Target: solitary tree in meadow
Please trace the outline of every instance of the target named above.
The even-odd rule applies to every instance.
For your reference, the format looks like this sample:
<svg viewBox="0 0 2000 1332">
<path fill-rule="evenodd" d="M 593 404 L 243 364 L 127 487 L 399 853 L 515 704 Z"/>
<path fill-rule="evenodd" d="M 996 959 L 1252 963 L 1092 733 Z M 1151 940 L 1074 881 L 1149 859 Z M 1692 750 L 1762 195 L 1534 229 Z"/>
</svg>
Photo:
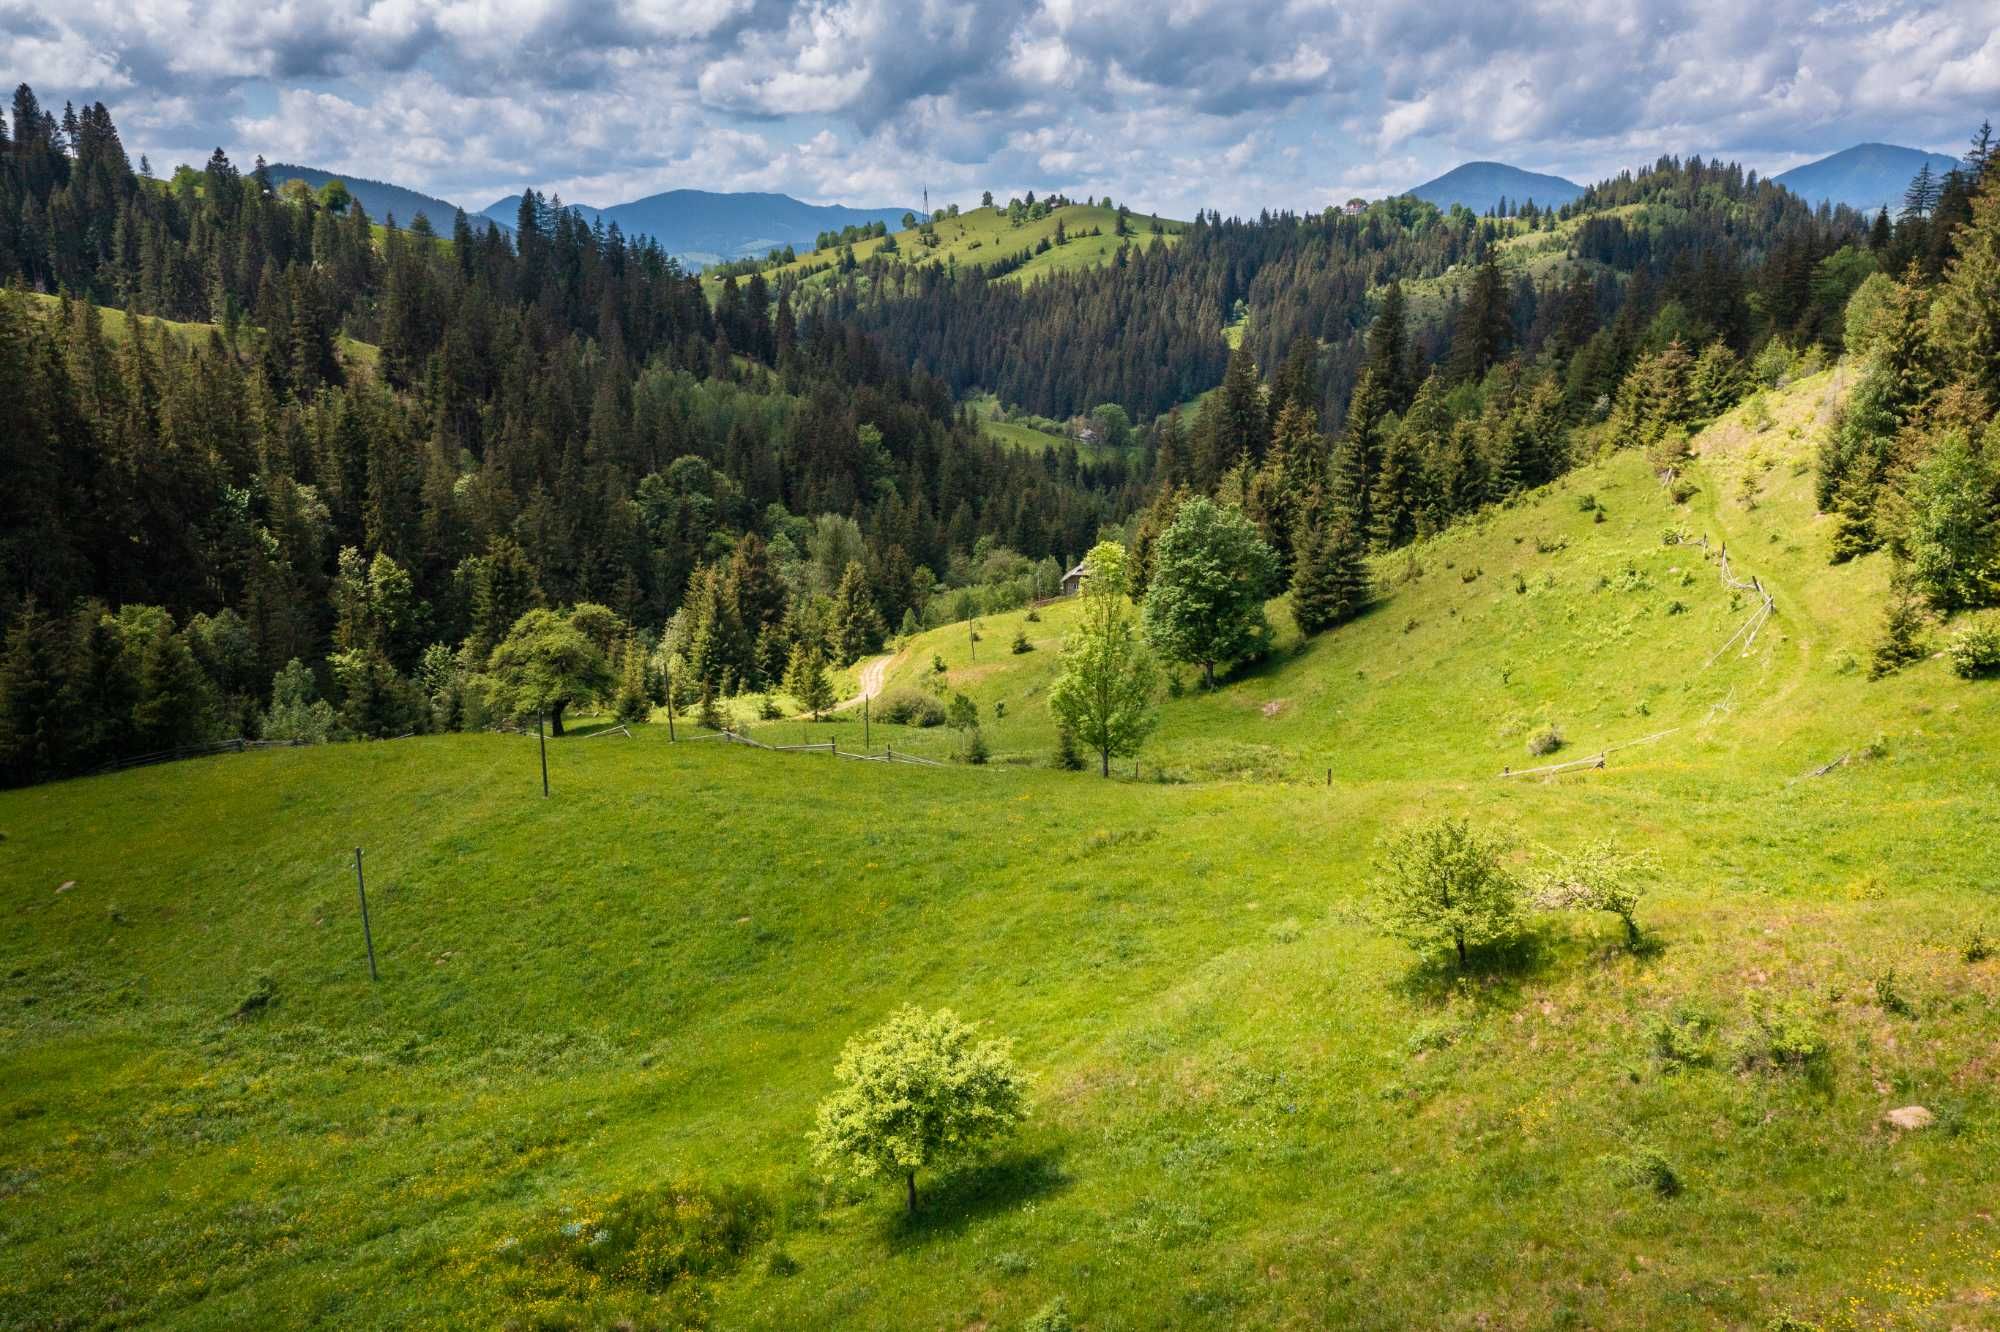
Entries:
<svg viewBox="0 0 2000 1332">
<path fill-rule="evenodd" d="M 1501 864 L 1501 842 L 1472 828 L 1466 820 L 1440 816 L 1407 827 L 1384 842 L 1375 885 L 1383 928 L 1422 954 L 1450 947 L 1461 970 L 1466 966 L 1470 949 L 1512 938 L 1519 928 L 1523 896 L 1520 884 Z"/>
<path fill-rule="evenodd" d="M 834 1070 L 841 1086 L 819 1106 L 810 1139 L 816 1163 L 826 1172 L 863 1179 L 903 1176 L 910 1213 L 918 1209 L 917 1172 L 948 1168 L 1012 1131 L 1026 1114 L 1026 1084 L 1004 1040 L 978 1040 L 976 1029 L 947 1008 L 928 1014 L 912 1004 L 895 1011 L 883 1025 L 848 1042 Z"/>
<path fill-rule="evenodd" d="M 1277 558 L 1242 511 L 1198 496 L 1184 502 L 1155 545 L 1143 614 L 1144 629 L 1150 642 L 1170 659 L 1201 666 L 1205 684 L 1214 685 L 1215 665 L 1259 655 L 1271 636 L 1263 605 L 1277 578 Z"/>
<path fill-rule="evenodd" d="M 1108 777 L 1110 758 L 1134 754 L 1157 721 L 1153 700 L 1158 674 L 1152 655 L 1127 610 L 1129 557 L 1120 545 L 1105 541 L 1086 555 L 1082 619 L 1063 645 L 1062 672 L 1050 687 L 1049 704 L 1060 732 L 1099 753 L 1101 774 Z"/>
</svg>

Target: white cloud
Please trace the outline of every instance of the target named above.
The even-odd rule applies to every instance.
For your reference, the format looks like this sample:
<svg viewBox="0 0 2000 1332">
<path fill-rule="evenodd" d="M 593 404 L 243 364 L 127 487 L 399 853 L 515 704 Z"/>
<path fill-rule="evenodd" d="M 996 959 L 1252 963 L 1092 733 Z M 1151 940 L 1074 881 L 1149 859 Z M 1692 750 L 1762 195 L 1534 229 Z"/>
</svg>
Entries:
<svg viewBox="0 0 2000 1332">
<path fill-rule="evenodd" d="M 927 182 L 940 194 L 1056 189 L 1113 195 L 1182 216 L 1203 205 L 1244 212 L 1399 189 L 1471 157 L 1496 157 L 1586 180 L 1672 152 L 1726 153 L 1768 170 L 1866 139 L 1952 146 L 2000 102 L 2000 40 L 1987 1 L 1642 0 L 1608 7 L 1553 0 L 1469 7 L 1456 3 L 1180 0 L 378 0 L 71 0 L 59 8 L 0 0 L 0 81 L 31 81 L 46 101 L 107 99 L 131 146 L 163 166 L 222 142 L 239 159 L 264 154 L 392 180 L 476 205 L 529 183 L 601 204 L 672 186 L 780 189 L 820 200 L 907 204 Z"/>
</svg>

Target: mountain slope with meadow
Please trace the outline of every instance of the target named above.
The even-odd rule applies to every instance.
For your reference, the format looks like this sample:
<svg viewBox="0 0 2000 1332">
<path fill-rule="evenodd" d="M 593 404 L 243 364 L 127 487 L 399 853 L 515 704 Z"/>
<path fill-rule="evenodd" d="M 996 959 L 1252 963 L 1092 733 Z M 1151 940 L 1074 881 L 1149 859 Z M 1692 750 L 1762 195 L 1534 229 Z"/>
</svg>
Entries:
<svg viewBox="0 0 2000 1332">
<path fill-rule="evenodd" d="M 1976 1326 L 2000 1279 L 1984 1197 L 1997 1184 L 1990 1032 L 2000 1012 L 2000 965 L 1967 943 L 1993 924 L 2000 695 L 1931 661 L 1876 683 L 1857 670 L 1887 566 L 1880 555 L 1829 570 L 1803 459 L 1848 379 L 1835 369 L 1768 396 L 1699 435 L 1680 500 L 1627 451 L 1378 563 L 1371 613 L 1202 694 L 1172 700 L 1139 782 L 1009 765 L 1048 743 L 1035 707 L 1070 607 L 941 627 L 902 649 L 889 688 L 916 688 L 934 656 L 991 717 L 997 765 L 923 770 L 740 748 L 650 726 L 552 743 L 544 801 L 532 738 L 481 733 L 237 755 L 0 793 L 8 853 L 0 1081 L 15 1258 L 0 1316 L 74 1325 L 121 1318 L 165 1326 L 505 1322 L 1017 1326 L 1058 1300 L 1083 1327 L 1126 1327 L 1145 1308 L 1180 1326 L 1462 1324 Z M 1014 1145 L 944 1182 L 913 1220 L 882 1194 L 819 1185 L 803 1142 L 841 1041 L 905 1001 L 950 1006 L 1010 1038 L 1034 1081 L 1031 1125 Z M 1505 965 L 1463 981 L 1418 965 L 1370 924 L 1376 837 L 1422 810 L 1460 811 L 1529 850 L 1602 834 L 1644 840 L 1661 858 L 1634 953 L 1609 917 L 1548 916 Z M 1748 650 L 1713 656 L 1750 611 L 1717 576 L 1720 550 L 1774 594 L 1778 612 Z M 363 846 L 381 982 L 369 983 L 354 895 L 352 846 Z M 1661 734 L 1554 780 L 1499 774 Z M 764 740 L 860 734 L 853 713 L 834 723 L 747 723 Z M 1530 761 L 1523 733 L 1553 720 L 1569 747 Z M 1883 1115 L 1915 1102 L 1934 1123 L 1906 1133 Z"/>
</svg>

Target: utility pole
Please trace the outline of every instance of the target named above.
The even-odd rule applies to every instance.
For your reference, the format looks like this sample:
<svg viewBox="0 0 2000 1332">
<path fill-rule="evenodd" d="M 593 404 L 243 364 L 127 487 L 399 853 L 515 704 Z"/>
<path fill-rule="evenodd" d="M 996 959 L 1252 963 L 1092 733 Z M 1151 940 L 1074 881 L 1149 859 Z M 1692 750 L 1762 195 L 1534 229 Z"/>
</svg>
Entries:
<svg viewBox="0 0 2000 1332">
<path fill-rule="evenodd" d="M 666 704 L 670 743 L 674 743 L 676 739 L 674 723 L 673 688 L 671 673 L 666 673 L 665 680 Z"/>
<path fill-rule="evenodd" d="M 863 753 L 867 752 L 870 747 L 870 698 L 864 694 L 863 701 L 864 731 L 864 740 Z"/>
<path fill-rule="evenodd" d="M 537 721 L 538 742 L 540 751 L 543 794 L 546 799 L 549 795 L 549 787 L 546 757 L 546 738 L 544 730 L 543 713 L 538 710 Z"/>
<path fill-rule="evenodd" d="M 360 909 L 371 979 L 371 983 L 379 980 L 375 955 L 372 945 L 372 937 L 363 874 L 363 848 L 355 847 L 355 867 Z"/>
</svg>

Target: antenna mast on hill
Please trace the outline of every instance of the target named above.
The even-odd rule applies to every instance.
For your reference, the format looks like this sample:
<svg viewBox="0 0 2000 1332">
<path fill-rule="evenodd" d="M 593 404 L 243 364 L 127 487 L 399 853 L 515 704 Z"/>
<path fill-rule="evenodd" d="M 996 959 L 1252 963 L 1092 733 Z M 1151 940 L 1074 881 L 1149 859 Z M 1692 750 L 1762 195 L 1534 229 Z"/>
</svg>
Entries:
<svg viewBox="0 0 2000 1332">
<path fill-rule="evenodd" d="M 928 207 L 928 191 L 926 182 L 923 187 L 923 200 L 924 218 L 927 223 L 930 219 L 930 211 Z"/>
</svg>

